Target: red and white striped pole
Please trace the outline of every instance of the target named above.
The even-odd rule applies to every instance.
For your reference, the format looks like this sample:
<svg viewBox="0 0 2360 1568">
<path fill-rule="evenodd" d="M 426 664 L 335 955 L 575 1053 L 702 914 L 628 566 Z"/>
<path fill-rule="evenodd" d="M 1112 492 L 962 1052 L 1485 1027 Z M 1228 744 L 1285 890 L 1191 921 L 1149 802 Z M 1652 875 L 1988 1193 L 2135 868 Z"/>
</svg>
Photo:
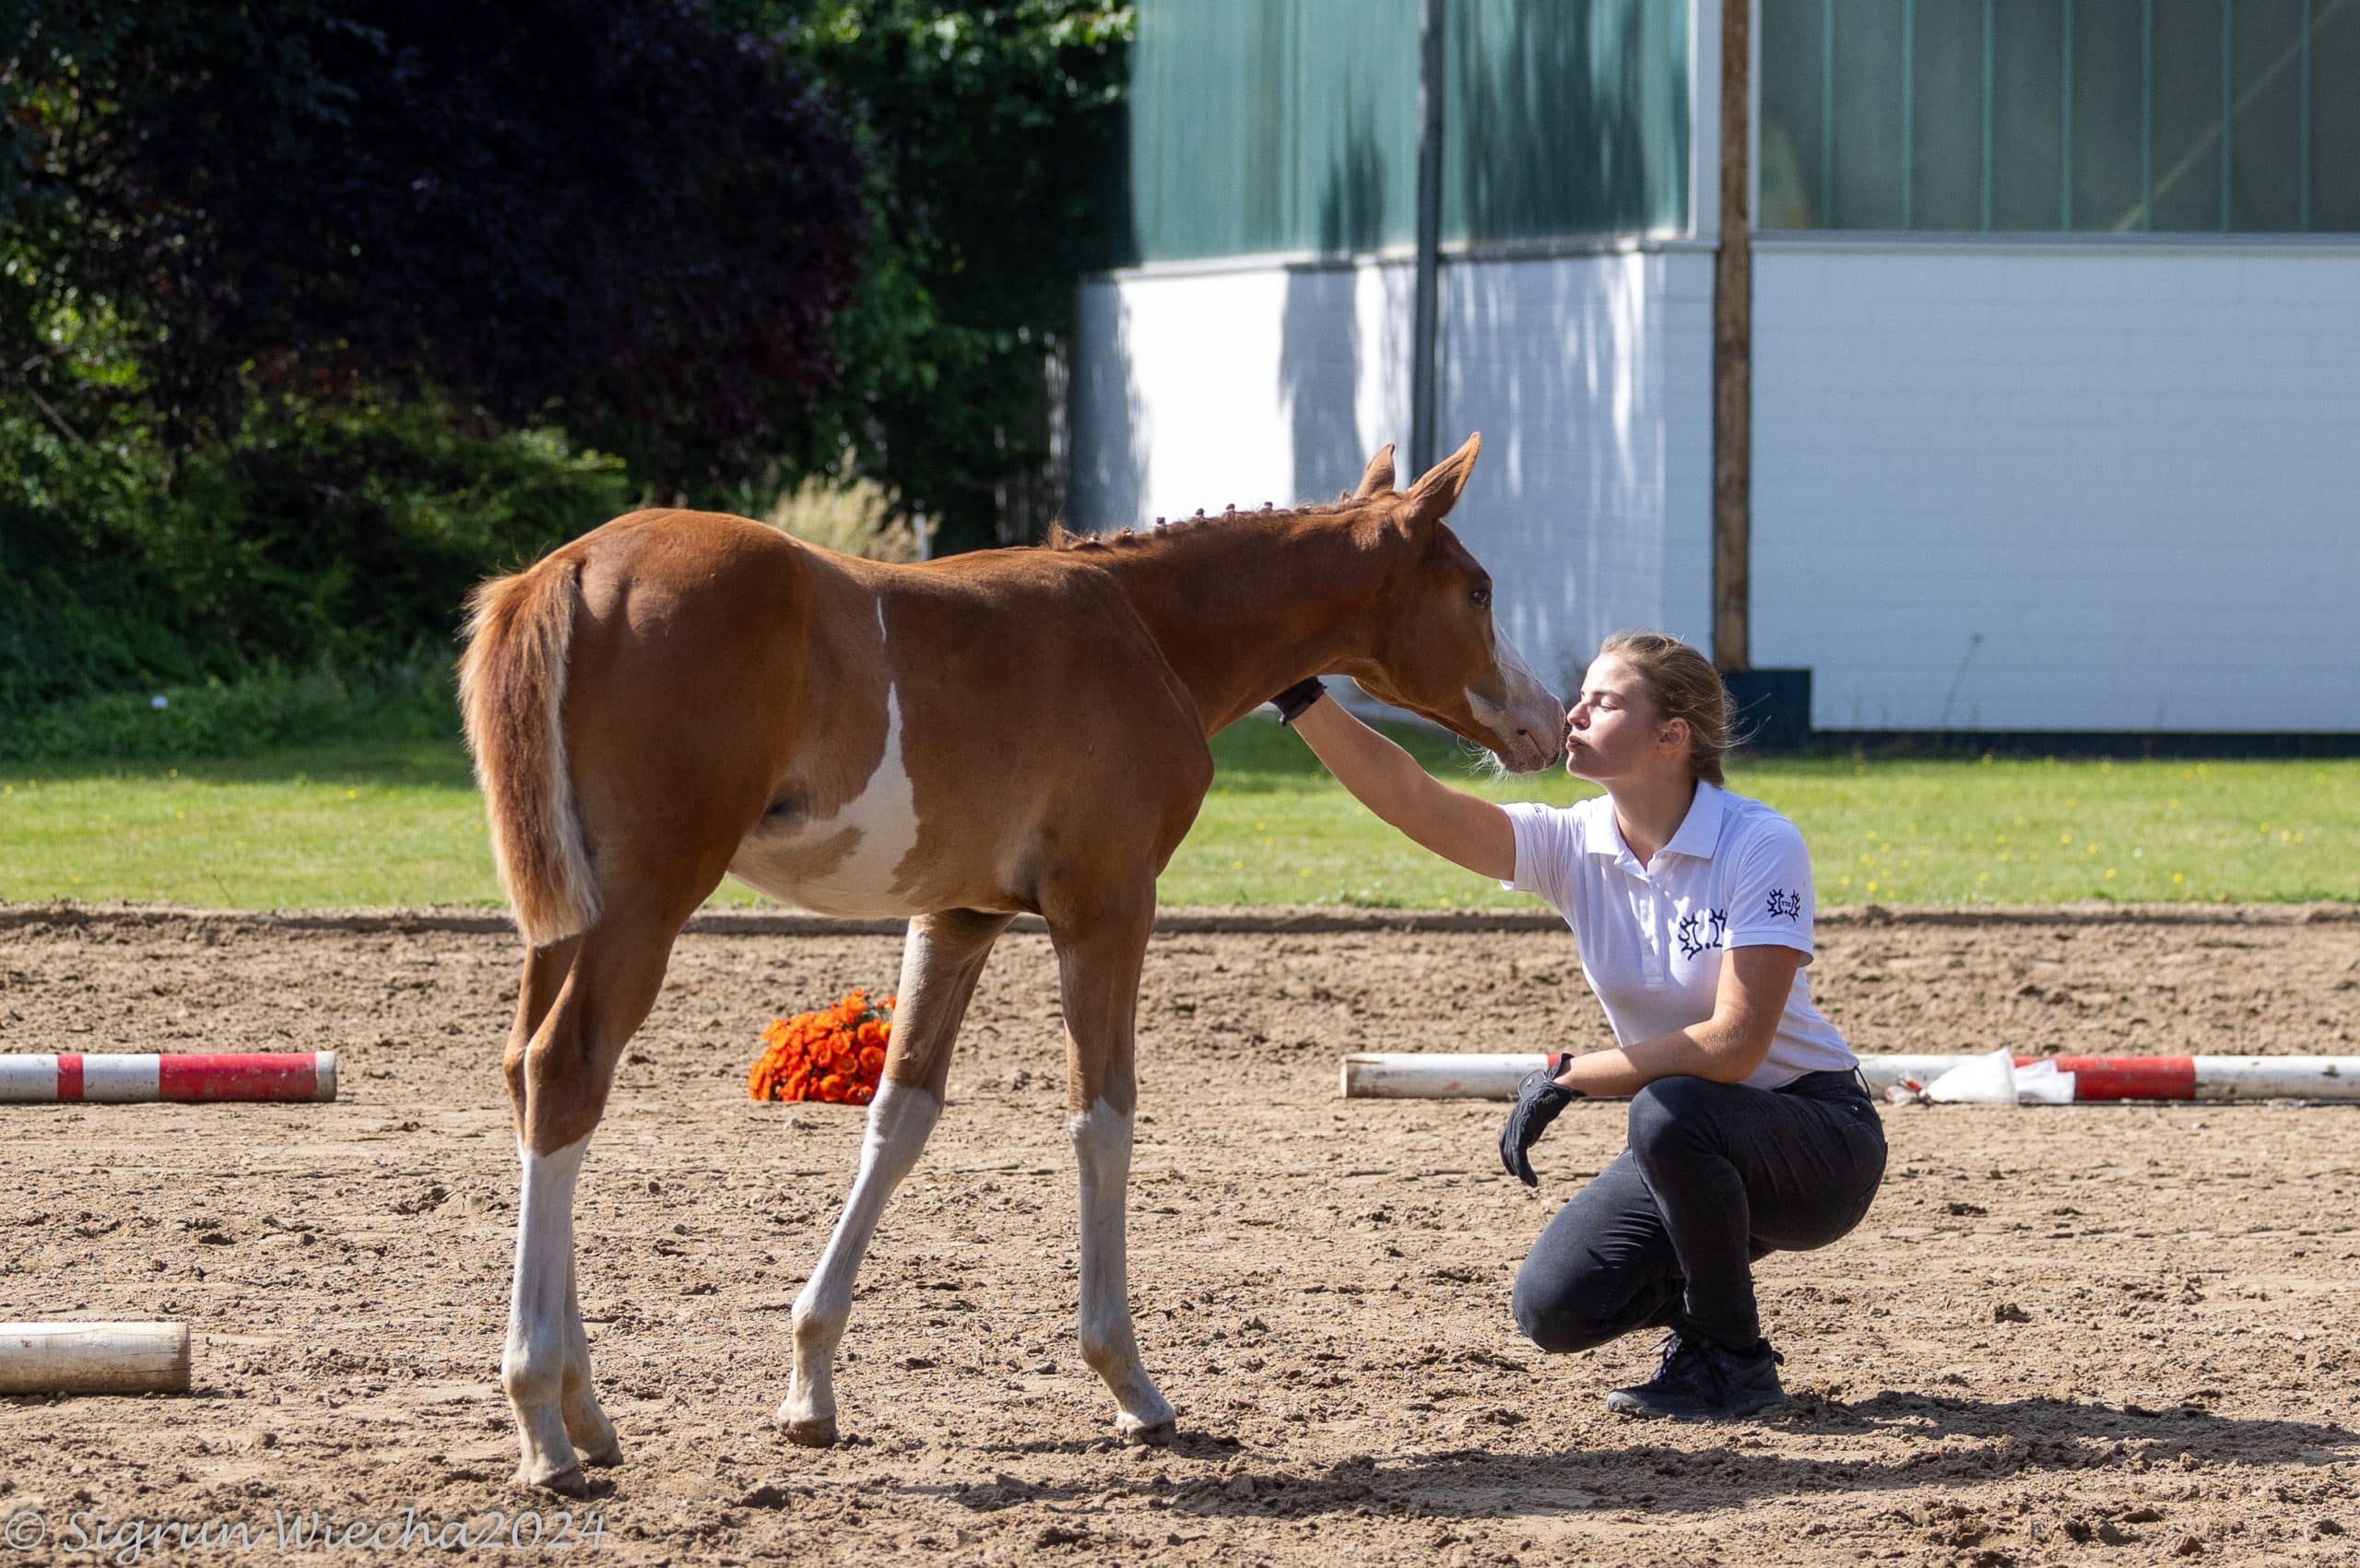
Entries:
<svg viewBox="0 0 2360 1568">
<path fill-rule="evenodd" d="M 2313 1055 L 2182 1055 L 2178 1056 L 2070 1055 L 2044 1058 L 2018 1055 L 2012 1059 L 2019 1068 L 2041 1060 L 2053 1061 L 2059 1073 L 2074 1075 L 2074 1102 L 2235 1101 L 2244 1099 L 2302 1099 L 2344 1101 L 2360 1099 L 2360 1057 Z M 1974 1057 L 1961 1055 L 1862 1056 L 1861 1066 L 1873 1088 L 1914 1082 L 1921 1085 Z"/>
<path fill-rule="evenodd" d="M 2040 1058 L 2018 1055 L 2014 1062 L 2021 1067 L 2037 1060 L 2053 1060 L 2059 1072 L 2075 1074 L 2074 1102 L 2229 1101 L 2271 1099 L 2360 1100 L 2360 1056 L 2065 1056 Z M 1346 1098 L 1514 1099 L 1518 1079 L 1547 1059 L 1538 1053 L 1368 1053 L 1344 1057 L 1341 1091 Z M 1913 1082 L 1923 1085 L 1976 1057 L 1961 1055 L 1888 1055 L 1859 1057 L 1862 1073 L 1875 1091 Z"/>
<path fill-rule="evenodd" d="M 336 1067 L 334 1052 L 203 1054 L 0 1055 L 0 1102 L 326 1102 L 336 1098 Z"/>
</svg>

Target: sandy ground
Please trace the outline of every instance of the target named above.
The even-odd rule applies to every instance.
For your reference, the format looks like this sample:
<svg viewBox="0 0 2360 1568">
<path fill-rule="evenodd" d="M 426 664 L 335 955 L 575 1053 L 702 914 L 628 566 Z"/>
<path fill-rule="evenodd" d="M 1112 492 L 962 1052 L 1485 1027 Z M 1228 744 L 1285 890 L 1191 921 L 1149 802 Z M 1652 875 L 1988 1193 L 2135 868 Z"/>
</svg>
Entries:
<svg viewBox="0 0 2360 1568">
<path fill-rule="evenodd" d="M 2027 1564 L 2360 1562 L 2359 1122 L 2350 1107 L 1888 1108 L 1892 1173 L 1865 1225 L 1833 1249 L 1765 1261 L 1761 1297 L 1797 1400 L 1785 1411 L 1729 1428 L 1638 1423 L 1603 1411 L 1601 1394 L 1652 1364 L 1646 1342 L 1548 1359 L 1515 1337 L 1505 1306 L 1512 1272 L 1552 1207 L 1621 1146 L 1618 1106 L 1575 1107 L 1536 1151 L 1544 1188 L 1530 1196 L 1494 1168 L 1495 1106 L 1336 1100 L 1336 1058 L 1351 1049 L 1540 1048 L 1604 1037 L 1562 930 L 1162 935 L 1144 984 L 1142 1111 L 1131 1205 L 1132 1292 L 1148 1363 L 1181 1410 L 1181 1439 L 1158 1452 L 1112 1443 L 1113 1407 L 1073 1349 L 1076 1225 L 1051 958 L 1040 936 L 1005 937 L 970 1017 L 943 1125 L 870 1255 L 839 1376 L 844 1444 L 794 1450 L 769 1425 L 785 1384 L 787 1313 L 850 1178 L 858 1113 L 747 1102 L 742 1079 L 765 1020 L 895 976 L 899 942 L 884 936 L 690 935 L 627 1064 L 583 1178 L 581 1286 L 602 1387 L 627 1454 L 589 1504 L 602 1533 L 572 1550 L 636 1563 L 837 1561 Z M 281 1519 L 457 1521 L 511 1528 L 515 1444 L 497 1379 L 513 1224 L 513 1159 L 497 1062 L 516 964 L 511 938 L 448 930 L 292 929 L 250 921 L 0 921 L 0 1042 L 8 1050 L 336 1049 L 345 1093 L 332 1105 L 6 1107 L 0 1142 L 0 1318 L 187 1318 L 197 1331 L 195 1393 L 174 1398 L 0 1398 L 0 1518 L 33 1513 L 51 1534 L 19 1561 L 100 1561 L 63 1551 L 138 1521 L 246 1521 L 265 1560 Z M 2360 924 L 2235 910 L 2209 921 L 1842 921 L 1823 927 L 1818 996 L 1862 1050 L 2354 1051 Z"/>
</svg>

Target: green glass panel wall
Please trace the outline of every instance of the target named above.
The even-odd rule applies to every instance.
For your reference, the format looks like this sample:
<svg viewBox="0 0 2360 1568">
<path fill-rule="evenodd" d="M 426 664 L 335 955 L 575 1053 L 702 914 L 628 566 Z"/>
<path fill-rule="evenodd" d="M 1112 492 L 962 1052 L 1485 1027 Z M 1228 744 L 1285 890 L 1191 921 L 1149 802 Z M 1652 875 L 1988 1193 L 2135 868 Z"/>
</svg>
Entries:
<svg viewBox="0 0 2360 1568">
<path fill-rule="evenodd" d="M 2140 227 L 2144 188 L 2142 128 L 2146 112 L 2144 77 L 2138 63 L 2144 57 L 2146 29 L 2142 6 L 2109 4 L 2081 4 L 2072 7 L 2069 77 L 2071 93 L 2069 156 L 2071 167 L 2071 229 L 2103 231 Z"/>
<path fill-rule="evenodd" d="M 2304 41 L 2305 0 L 2241 0 L 2234 12 L 2229 53 L 2236 135 L 2229 148 L 2231 229 L 2262 231 L 2298 230 L 2304 227 L 2298 151 L 2302 136 L 2303 75 L 2299 68 Z M 2360 81 L 2348 85 L 2346 94 L 2360 93 Z"/>
<path fill-rule="evenodd" d="M 1907 100 L 1905 75 L 1889 67 L 1899 53 L 1904 13 L 1886 0 L 1840 0 L 1823 17 L 1823 58 L 1843 90 L 1830 100 L 1836 114 L 1830 141 L 1832 167 L 1824 185 L 1829 211 L 1837 227 L 1855 227 L 1869 214 L 1899 210 L 1903 202 Z"/>
<path fill-rule="evenodd" d="M 2152 185 L 2150 228 L 2173 231 L 2223 230 L 2222 128 L 2223 124 L 2222 0 L 2153 0 L 2154 31 Z"/>
<path fill-rule="evenodd" d="M 1769 230 L 1828 228 L 1826 182 L 1832 167 L 1823 128 L 1827 112 L 1823 52 L 1825 40 L 1823 6 L 1769 2 L 1759 34 L 1759 93 L 1763 110 L 1758 146 L 1759 223 Z"/>
<path fill-rule="evenodd" d="M 1412 243 L 1416 229 L 1419 0 L 1140 0 L 1131 67 L 1131 255 L 1150 261 L 1270 253 L 1339 253 Z M 1447 0 L 1444 237 L 1457 242 L 1681 229 L 1687 220 L 1689 7 L 1658 0 Z"/>
<path fill-rule="evenodd" d="M 1761 0 L 1761 218 L 1764 228 L 1969 230 L 2354 231 L 2360 217 L 2360 0 Z"/>
<path fill-rule="evenodd" d="M 1302 205 L 1299 248 L 1328 253 L 1410 243 L 1415 240 L 1418 91 L 1417 22 L 1415 0 L 1294 0 L 1299 11 L 1300 111 L 1293 137 Z"/>
<path fill-rule="evenodd" d="M 1687 223 L 1689 154 L 1689 7 L 1656 0 L 1451 0 L 1446 59 L 1443 234 L 1451 242 L 1681 230 Z"/>
<path fill-rule="evenodd" d="M 1989 69 L 1991 116 L 1988 148 L 1990 229 L 2005 230 L 2053 230 L 2067 227 L 2062 164 L 2066 147 L 2061 124 L 2068 6 L 2055 0 L 1993 6 Z"/>
<path fill-rule="evenodd" d="M 1911 175 L 1900 227 L 1948 230 L 1985 227 L 1982 136 L 1984 89 L 1982 71 L 1950 68 L 1953 60 L 1980 60 L 1984 38 L 1981 7 L 1947 5 L 1898 9 L 1910 66 L 1905 79 L 1910 108 L 1902 133 L 1909 142 Z M 1875 70 L 1872 55 L 1864 68 Z"/>
<path fill-rule="evenodd" d="M 2310 96 L 2315 116 L 2308 153 L 2311 227 L 2318 230 L 2360 231 L 2360 112 L 2352 112 L 2352 100 L 2360 88 L 2360 2 L 2346 0 L 2331 17 L 2316 23 L 2311 38 Z M 2333 97 L 2343 106 L 2336 112 L 2319 112 L 2319 104 Z"/>
<path fill-rule="evenodd" d="M 1150 258 L 1253 253 L 1310 248 L 1304 164 L 1298 131 L 1304 74 L 1302 0 L 1167 0 L 1139 6 L 1131 65 L 1131 179 L 1134 238 L 1138 254 Z M 1414 207 L 1414 108 L 1400 117 L 1400 129 L 1377 154 L 1387 187 L 1406 190 Z M 1373 23 L 1394 12 L 1413 18 L 1413 0 L 1368 0 Z"/>
</svg>

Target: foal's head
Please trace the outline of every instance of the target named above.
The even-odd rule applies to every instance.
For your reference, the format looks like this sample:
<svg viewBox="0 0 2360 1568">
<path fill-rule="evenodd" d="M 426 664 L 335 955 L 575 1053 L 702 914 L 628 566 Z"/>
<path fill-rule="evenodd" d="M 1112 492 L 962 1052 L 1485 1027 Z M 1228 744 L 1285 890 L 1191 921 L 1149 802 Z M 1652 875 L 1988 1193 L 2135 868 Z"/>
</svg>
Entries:
<svg viewBox="0 0 2360 1568">
<path fill-rule="evenodd" d="M 1379 700 L 1426 717 L 1495 755 L 1511 772 L 1530 772 L 1552 766 L 1561 752 L 1564 725 L 1562 704 L 1530 672 L 1493 619 L 1492 577 L 1443 522 L 1465 487 L 1481 445 L 1477 434 L 1404 492 L 1395 493 L 1391 447 L 1374 456 L 1352 500 L 1365 507 L 1363 525 L 1377 533 L 1397 561 L 1372 618 L 1370 654 L 1344 665 L 1343 671 Z"/>
</svg>

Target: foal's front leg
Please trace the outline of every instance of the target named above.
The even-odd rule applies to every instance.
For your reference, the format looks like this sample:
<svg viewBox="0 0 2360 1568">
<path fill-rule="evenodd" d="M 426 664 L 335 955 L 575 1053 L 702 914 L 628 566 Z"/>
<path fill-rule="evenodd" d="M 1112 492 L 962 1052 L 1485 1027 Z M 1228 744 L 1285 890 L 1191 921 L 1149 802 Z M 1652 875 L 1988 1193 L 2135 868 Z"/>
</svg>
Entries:
<svg viewBox="0 0 2360 1568">
<path fill-rule="evenodd" d="M 1127 1442 L 1167 1442 L 1174 1432 L 1174 1411 L 1146 1372 L 1138 1349 L 1127 1292 L 1126 1212 L 1136 1100 L 1134 1022 L 1141 964 L 1152 916 L 1151 896 L 1139 906 L 1074 927 L 1053 928 L 1064 990 L 1069 1064 L 1069 1133 L 1078 1161 L 1080 1218 L 1080 1346 L 1084 1359 L 1109 1386 L 1119 1406 L 1117 1431 Z"/>
<path fill-rule="evenodd" d="M 884 1076 L 870 1106 L 858 1171 L 845 1207 L 811 1277 L 793 1306 L 793 1369 L 789 1390 L 774 1419 L 790 1440 L 805 1445 L 830 1445 L 838 1436 L 832 1377 L 833 1355 L 846 1323 L 857 1273 L 887 1200 L 915 1162 L 941 1112 L 952 1043 L 990 946 L 1011 917 L 961 911 L 917 917 L 910 925 Z"/>
</svg>

